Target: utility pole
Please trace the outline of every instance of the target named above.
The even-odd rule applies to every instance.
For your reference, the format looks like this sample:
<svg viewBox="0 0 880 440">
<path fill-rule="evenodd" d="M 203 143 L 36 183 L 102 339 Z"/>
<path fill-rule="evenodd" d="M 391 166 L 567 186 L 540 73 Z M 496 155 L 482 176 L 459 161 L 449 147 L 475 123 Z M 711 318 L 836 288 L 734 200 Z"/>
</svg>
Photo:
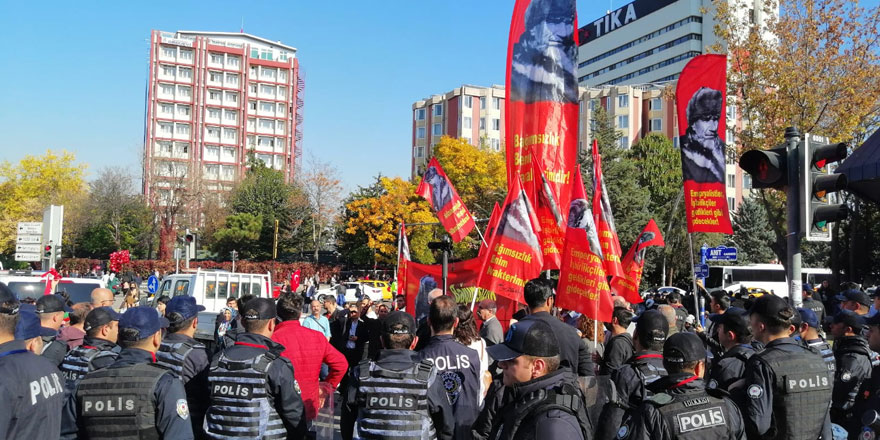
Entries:
<svg viewBox="0 0 880 440">
<path fill-rule="evenodd" d="M 786 270 L 789 283 L 789 296 L 795 308 L 802 306 L 801 252 L 800 247 L 800 205 L 798 167 L 800 133 L 796 127 L 788 127 L 785 132 L 785 136 L 788 182 L 786 189 L 787 229 L 787 264 Z"/>
<path fill-rule="evenodd" d="M 237 257 L 238 254 L 236 250 L 232 250 L 231 252 L 232 266 L 232 272 L 235 273 L 235 264 Z"/>
</svg>

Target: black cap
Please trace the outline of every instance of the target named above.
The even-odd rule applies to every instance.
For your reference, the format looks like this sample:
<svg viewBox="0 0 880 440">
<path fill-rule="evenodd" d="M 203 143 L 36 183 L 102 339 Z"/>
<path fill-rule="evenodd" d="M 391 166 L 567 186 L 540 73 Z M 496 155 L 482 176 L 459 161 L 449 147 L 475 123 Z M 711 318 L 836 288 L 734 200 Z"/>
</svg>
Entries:
<svg viewBox="0 0 880 440">
<path fill-rule="evenodd" d="M 88 313 L 84 322 L 84 330 L 87 331 L 107 324 L 113 321 L 119 321 L 121 315 L 109 307 L 99 307 L 92 310 Z"/>
<path fill-rule="evenodd" d="M 20 302 L 13 292 L 4 283 L 0 282 L 0 313 L 8 315 L 14 315 L 19 312 Z"/>
<path fill-rule="evenodd" d="M 644 336 L 650 334 L 653 330 L 661 331 L 664 336 L 662 338 L 658 337 L 654 337 L 655 342 L 662 342 L 666 340 L 666 335 L 668 335 L 669 327 L 668 321 L 659 310 L 654 309 L 650 309 L 645 311 L 640 315 L 633 318 L 633 321 L 636 322 L 636 326 L 635 331 L 640 335 Z"/>
<path fill-rule="evenodd" d="M 749 314 L 757 314 L 767 319 L 774 319 L 790 322 L 796 312 L 793 309 L 783 298 L 772 295 L 763 295 L 755 300 L 749 310 Z"/>
<path fill-rule="evenodd" d="M 664 344 L 663 353 L 663 358 L 664 362 L 677 363 L 684 363 L 705 360 L 706 356 L 706 348 L 701 339 L 695 333 L 685 332 L 679 332 L 669 337 Z"/>
<path fill-rule="evenodd" d="M 170 323 L 180 323 L 197 316 L 200 311 L 207 310 L 204 306 L 198 305 L 195 298 L 191 296 L 182 295 L 173 297 L 166 305 L 165 315 Z"/>
<path fill-rule="evenodd" d="M 855 301 L 864 306 L 871 306 L 871 301 L 867 294 L 861 290 L 855 289 L 849 289 L 836 296 L 837 301 Z"/>
<path fill-rule="evenodd" d="M 558 341 L 551 328 L 547 323 L 536 319 L 530 319 L 511 324 L 503 344 L 497 344 L 486 348 L 490 356 L 497 361 L 507 361 L 525 355 L 540 357 L 549 357 L 558 356 L 560 352 Z"/>
<path fill-rule="evenodd" d="M 132 342 L 139 341 L 152 336 L 163 328 L 167 327 L 169 323 L 164 317 L 160 317 L 157 311 L 150 307 L 141 306 L 129 308 L 125 311 L 119 319 L 119 340 Z"/>
<path fill-rule="evenodd" d="M 60 312 L 68 312 L 72 311 L 67 305 L 65 300 L 58 295 L 52 294 L 54 295 L 44 295 L 37 299 L 35 312 L 38 314 Z"/>
<path fill-rule="evenodd" d="M 832 323 L 836 324 L 841 323 L 853 329 L 853 332 L 857 334 L 861 332 L 863 327 L 866 325 L 865 320 L 859 315 L 851 311 L 843 310 L 834 315 Z"/>
<path fill-rule="evenodd" d="M 817 315 L 811 309 L 803 308 L 798 308 L 797 310 L 800 317 L 802 323 L 807 323 L 811 327 L 818 329 L 819 327 L 819 320 Z"/>
<path fill-rule="evenodd" d="M 723 313 L 714 314 L 709 316 L 710 320 L 715 323 L 724 325 L 725 330 L 729 330 L 732 331 L 738 335 L 743 335 L 749 333 L 749 321 L 747 311 L 738 307 L 730 307 Z"/>
<path fill-rule="evenodd" d="M 245 309 L 242 314 L 242 318 L 248 320 L 256 320 L 275 319 L 277 316 L 276 307 L 274 301 L 268 298 L 253 298 L 245 304 Z"/>
<path fill-rule="evenodd" d="M 413 316 L 403 311 L 396 311 L 387 315 L 383 320 L 383 332 L 387 334 L 416 334 L 417 326 Z"/>
</svg>

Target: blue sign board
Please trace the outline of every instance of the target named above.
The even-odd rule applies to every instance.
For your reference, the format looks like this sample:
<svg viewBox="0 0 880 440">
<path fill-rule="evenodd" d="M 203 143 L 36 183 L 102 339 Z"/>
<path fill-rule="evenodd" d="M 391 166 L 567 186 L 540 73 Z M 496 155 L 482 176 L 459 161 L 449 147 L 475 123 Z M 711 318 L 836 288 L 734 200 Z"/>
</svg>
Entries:
<svg viewBox="0 0 880 440">
<path fill-rule="evenodd" d="M 705 264 L 696 264 L 698 265 L 694 265 L 694 269 L 695 275 L 698 278 L 707 278 L 709 275 L 709 266 Z"/>
<path fill-rule="evenodd" d="M 727 261 L 737 261 L 737 248 L 731 247 L 721 246 L 711 248 L 706 249 L 706 260 Z"/>
<path fill-rule="evenodd" d="M 157 292 L 159 287 L 159 281 L 157 277 L 153 275 L 152 275 L 148 278 L 147 283 L 148 293 L 153 294 Z"/>
</svg>

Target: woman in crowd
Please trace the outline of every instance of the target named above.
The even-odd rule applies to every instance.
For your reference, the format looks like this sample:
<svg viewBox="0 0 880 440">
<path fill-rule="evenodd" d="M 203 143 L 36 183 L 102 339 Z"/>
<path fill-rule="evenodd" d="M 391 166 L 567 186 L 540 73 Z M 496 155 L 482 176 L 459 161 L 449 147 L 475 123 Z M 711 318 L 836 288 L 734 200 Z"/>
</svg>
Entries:
<svg viewBox="0 0 880 440">
<path fill-rule="evenodd" d="M 489 359 L 486 347 L 486 343 L 479 335 L 474 317 L 474 313 L 467 304 L 460 304 L 458 307 L 458 314 L 459 324 L 454 330 L 454 338 L 460 343 L 476 351 L 479 355 L 481 380 L 480 389 L 480 405 L 482 405 L 485 395 L 492 378 L 488 371 L 489 363 Z"/>
</svg>

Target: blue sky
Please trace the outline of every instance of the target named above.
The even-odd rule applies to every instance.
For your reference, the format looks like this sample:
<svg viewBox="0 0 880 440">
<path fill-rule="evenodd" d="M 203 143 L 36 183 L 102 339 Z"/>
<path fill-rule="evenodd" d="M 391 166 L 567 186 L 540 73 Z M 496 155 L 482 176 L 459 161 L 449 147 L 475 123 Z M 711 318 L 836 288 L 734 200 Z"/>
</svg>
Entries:
<svg viewBox="0 0 880 440">
<path fill-rule="evenodd" d="M 414 101 L 467 83 L 480 85 L 503 84 L 507 36 L 514 0 L 448 1 L 242 1 L 60 2 L 36 2 L 0 0 L 0 34 L 5 42 L 3 67 L 0 71 L 0 160 L 17 161 L 26 154 L 41 154 L 48 149 L 74 151 L 78 160 L 87 164 L 92 176 L 104 166 L 122 167 L 139 176 L 144 134 L 144 108 L 150 29 L 238 31 L 244 19 L 244 31 L 296 47 L 306 82 L 304 125 L 304 156 L 310 154 L 337 167 L 347 190 L 370 183 L 376 174 L 408 176 L 411 144 L 411 106 Z M 578 0 L 579 23 L 587 23 L 605 13 L 612 1 Z M 613 0 L 614 8 L 629 1 Z"/>
</svg>

